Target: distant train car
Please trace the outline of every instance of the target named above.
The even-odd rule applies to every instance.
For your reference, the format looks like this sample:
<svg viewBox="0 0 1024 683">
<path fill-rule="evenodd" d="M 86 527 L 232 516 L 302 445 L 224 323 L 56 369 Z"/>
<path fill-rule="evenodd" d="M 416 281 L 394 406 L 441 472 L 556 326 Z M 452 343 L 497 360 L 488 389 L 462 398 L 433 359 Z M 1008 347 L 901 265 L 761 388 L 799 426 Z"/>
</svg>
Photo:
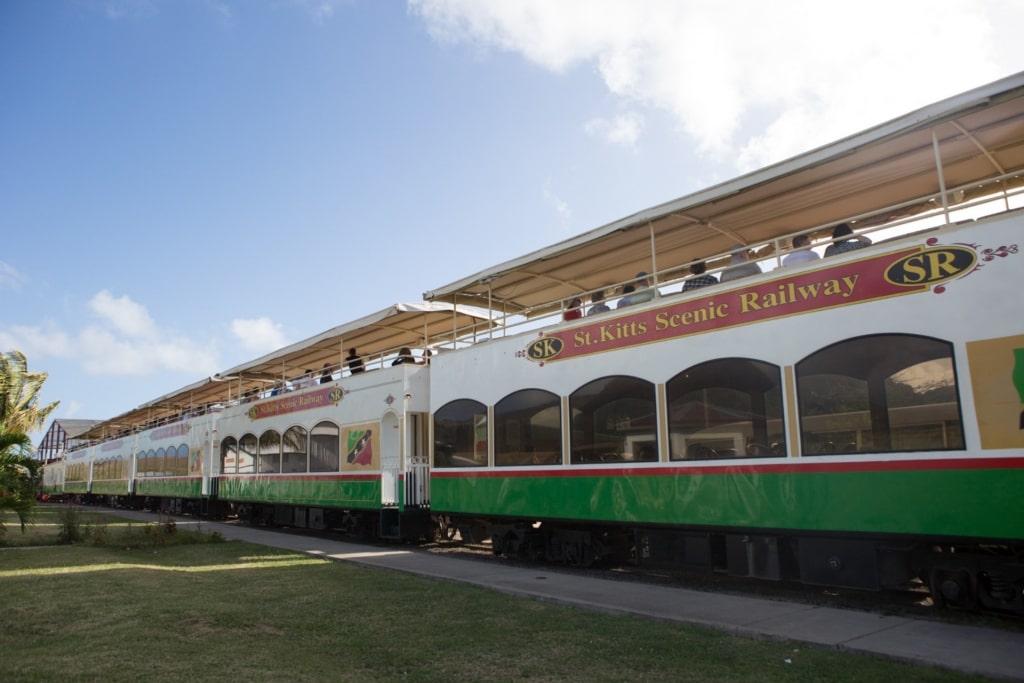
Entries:
<svg viewBox="0 0 1024 683">
<path fill-rule="evenodd" d="M 429 412 L 429 355 L 424 352 L 456 347 L 462 337 L 490 328 L 486 318 L 451 305 L 418 303 L 392 306 L 153 400 L 82 435 L 96 443 L 70 454 L 71 462 L 82 463 L 83 481 L 69 484 L 84 499 L 113 505 L 216 516 L 233 515 L 251 523 L 339 529 L 354 535 L 420 539 L 434 535 L 429 506 L 428 420 Z"/>
<path fill-rule="evenodd" d="M 750 176 L 620 221 L 424 294 L 426 300 L 490 303 L 533 323 L 521 334 L 506 320 L 506 335 L 437 359 L 431 379 L 434 513 L 471 538 L 490 538 L 495 552 L 585 565 L 601 558 L 629 558 L 648 566 L 718 570 L 738 575 L 874 590 L 921 578 L 938 602 L 1024 614 L 1024 420 L 1024 319 L 1018 295 L 1024 288 L 1020 240 L 1024 232 L 1020 171 L 1024 161 L 1024 80 L 1019 75 Z M 794 235 L 807 234 L 814 253 L 797 266 L 784 264 Z M 609 300 L 612 307 L 579 317 L 567 305 L 572 299 Z M 689 286 L 691 272 L 699 274 L 701 287 Z"/>
</svg>

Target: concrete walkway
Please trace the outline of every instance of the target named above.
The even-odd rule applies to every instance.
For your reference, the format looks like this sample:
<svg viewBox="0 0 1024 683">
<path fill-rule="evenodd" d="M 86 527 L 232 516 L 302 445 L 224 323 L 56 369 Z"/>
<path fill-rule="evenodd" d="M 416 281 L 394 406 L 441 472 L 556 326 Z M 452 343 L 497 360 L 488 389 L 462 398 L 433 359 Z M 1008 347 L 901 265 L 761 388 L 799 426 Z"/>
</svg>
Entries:
<svg viewBox="0 0 1024 683">
<path fill-rule="evenodd" d="M 470 584 L 515 595 L 599 611 L 704 626 L 743 636 L 804 642 L 845 651 L 865 653 L 1004 680 L 1024 681 L 1024 633 L 944 623 L 772 600 L 683 589 L 678 587 L 627 582 L 561 572 L 480 562 L 409 548 L 387 549 L 239 525 L 175 518 L 181 529 L 199 523 L 204 530 L 216 530 L 229 540 L 239 540 L 368 566 Z M 118 516 L 148 521 L 155 521 L 155 514 L 115 511 Z"/>
</svg>

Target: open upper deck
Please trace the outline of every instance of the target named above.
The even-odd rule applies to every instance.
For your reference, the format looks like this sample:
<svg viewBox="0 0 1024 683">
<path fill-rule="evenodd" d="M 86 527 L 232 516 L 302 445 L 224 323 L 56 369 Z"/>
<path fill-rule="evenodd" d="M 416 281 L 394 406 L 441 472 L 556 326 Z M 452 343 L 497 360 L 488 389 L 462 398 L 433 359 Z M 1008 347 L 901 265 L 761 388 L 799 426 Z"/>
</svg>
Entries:
<svg viewBox="0 0 1024 683">
<path fill-rule="evenodd" d="M 872 233 L 875 242 L 901 232 L 929 229 L 978 216 L 1024 207 L 1024 77 L 1021 73 L 929 106 L 847 138 L 720 185 L 668 202 L 425 293 L 423 299 L 470 305 L 495 311 L 508 328 L 522 322 L 559 314 L 571 300 L 601 290 L 613 297 L 640 272 L 649 273 L 654 286 L 677 292 L 692 263 L 706 261 L 709 273 L 721 272 L 729 263 L 730 252 L 737 243 L 750 249 L 764 272 L 773 269 L 790 249 L 793 235 L 808 234 L 815 248 L 829 244 L 834 225 L 847 221 L 857 233 Z"/>
<path fill-rule="evenodd" d="M 412 360 L 422 362 L 427 349 L 456 348 L 491 326 L 488 319 L 477 311 L 440 302 L 430 303 L 398 303 L 351 322 L 328 329 L 316 335 L 171 392 L 106 421 L 101 421 L 79 436 L 82 446 L 182 420 L 186 417 L 202 414 L 211 409 L 249 402 L 281 393 L 351 376 L 354 365 L 348 351 L 356 348 L 362 370 L 373 370 L 393 363 L 403 348 L 416 349 Z"/>
</svg>

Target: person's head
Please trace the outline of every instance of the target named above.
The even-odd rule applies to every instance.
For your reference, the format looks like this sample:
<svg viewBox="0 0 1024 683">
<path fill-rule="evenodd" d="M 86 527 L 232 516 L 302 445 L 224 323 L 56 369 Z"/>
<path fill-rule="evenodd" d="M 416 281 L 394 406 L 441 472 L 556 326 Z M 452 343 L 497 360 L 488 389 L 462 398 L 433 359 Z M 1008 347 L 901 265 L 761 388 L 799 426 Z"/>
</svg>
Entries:
<svg viewBox="0 0 1024 683">
<path fill-rule="evenodd" d="M 735 244 L 731 250 L 731 263 L 738 263 L 747 261 L 749 257 L 749 250 L 745 245 L 739 244 Z"/>
<path fill-rule="evenodd" d="M 581 297 L 575 297 L 568 303 L 568 308 L 572 309 L 579 308 L 583 303 Z"/>
<path fill-rule="evenodd" d="M 410 347 L 406 347 L 402 346 L 399 352 L 399 356 L 405 357 L 412 356 Z"/>
<path fill-rule="evenodd" d="M 357 355 L 356 349 L 357 348 L 354 347 L 350 348 L 349 353 L 350 356 L 354 356 Z"/>
<path fill-rule="evenodd" d="M 627 284 L 622 287 L 622 292 L 623 294 L 627 294 L 631 293 L 635 291 L 635 286 L 631 284 Z"/>
<path fill-rule="evenodd" d="M 706 264 L 703 260 L 695 263 L 690 266 L 690 272 L 694 275 L 700 275 L 706 273 Z"/>
<path fill-rule="evenodd" d="M 805 234 L 794 236 L 792 240 L 792 245 L 794 249 L 798 249 L 803 248 L 809 246 L 810 242 L 809 237 Z"/>
<path fill-rule="evenodd" d="M 330 363 L 324 363 L 322 369 L 322 375 L 330 374 Z"/>
<path fill-rule="evenodd" d="M 648 274 L 643 271 L 639 271 L 636 276 L 636 287 L 644 287 L 649 285 Z"/>
<path fill-rule="evenodd" d="M 853 230 L 849 224 L 844 222 L 837 225 L 834 229 L 832 233 L 832 238 L 835 239 L 842 237 L 848 236 L 853 234 Z"/>
<path fill-rule="evenodd" d="M 591 294 L 591 302 L 596 304 L 603 301 L 605 296 L 603 290 L 597 290 Z"/>
</svg>

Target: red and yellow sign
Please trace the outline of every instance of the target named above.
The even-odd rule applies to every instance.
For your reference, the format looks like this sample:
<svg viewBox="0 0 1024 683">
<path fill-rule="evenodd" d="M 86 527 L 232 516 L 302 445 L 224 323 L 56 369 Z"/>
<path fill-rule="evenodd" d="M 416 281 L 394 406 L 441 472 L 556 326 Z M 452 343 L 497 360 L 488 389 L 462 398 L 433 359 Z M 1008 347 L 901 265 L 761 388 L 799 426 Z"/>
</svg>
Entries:
<svg viewBox="0 0 1024 683">
<path fill-rule="evenodd" d="M 519 355 L 543 363 L 573 358 L 762 321 L 929 290 L 934 285 L 971 272 L 977 261 L 976 252 L 963 246 L 936 246 L 929 240 L 929 246 L 916 247 L 843 263 L 834 267 L 806 272 L 747 287 L 728 289 L 718 286 L 709 289 L 706 296 L 546 334 L 531 342 Z"/>
<path fill-rule="evenodd" d="M 297 393 L 257 404 L 251 407 L 248 412 L 250 419 L 256 420 L 301 411 L 319 408 L 337 404 L 342 400 L 344 393 L 340 387 L 330 387 L 307 393 Z"/>
</svg>

